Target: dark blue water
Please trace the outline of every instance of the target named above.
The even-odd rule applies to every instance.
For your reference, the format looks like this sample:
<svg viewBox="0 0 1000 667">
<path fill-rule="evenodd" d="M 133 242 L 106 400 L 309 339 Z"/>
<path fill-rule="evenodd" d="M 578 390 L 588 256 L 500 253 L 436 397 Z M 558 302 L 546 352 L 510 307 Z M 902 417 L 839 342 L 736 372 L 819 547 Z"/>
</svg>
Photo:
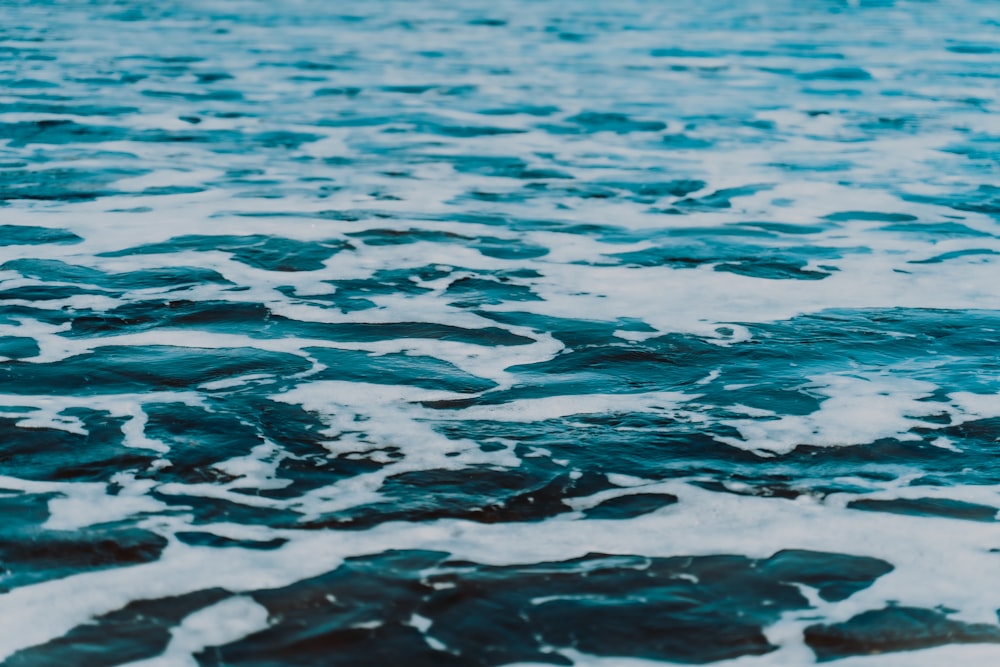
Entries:
<svg viewBox="0 0 1000 667">
<path fill-rule="evenodd" d="M 676 664 L 770 667 L 831 662 L 848 667 L 1000 664 L 1000 121 L 1000 12 L 992 0 L 703 2 L 324 2 L 320 0 L 0 1 L 0 658 L 5 666 L 570 665 L 605 667 Z"/>
</svg>

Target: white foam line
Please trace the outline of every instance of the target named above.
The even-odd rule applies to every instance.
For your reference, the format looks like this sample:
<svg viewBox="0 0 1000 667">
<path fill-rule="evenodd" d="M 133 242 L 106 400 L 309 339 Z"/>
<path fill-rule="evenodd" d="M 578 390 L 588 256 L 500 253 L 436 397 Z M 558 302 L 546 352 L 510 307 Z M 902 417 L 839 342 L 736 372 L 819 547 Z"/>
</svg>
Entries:
<svg viewBox="0 0 1000 667">
<path fill-rule="evenodd" d="M 717 440 L 729 445 L 767 455 L 788 453 L 800 445 L 827 447 L 860 445 L 886 438 L 916 441 L 922 438 L 911 430 L 916 427 L 935 429 L 946 425 L 919 419 L 944 413 L 950 415 L 950 426 L 1000 415 L 1000 401 L 996 395 L 962 392 L 950 395 L 951 403 L 925 400 L 938 388 L 932 383 L 891 375 L 891 368 L 878 373 L 864 372 L 811 376 L 803 387 L 811 393 L 825 397 L 818 410 L 806 415 L 786 415 L 776 419 L 750 419 L 720 420 L 722 424 L 732 426 L 740 432 L 740 438 L 714 436 Z"/>
<path fill-rule="evenodd" d="M 33 411 L 24 413 L 17 426 L 25 428 L 47 428 L 82 434 L 87 433 L 80 418 L 63 415 L 64 411 L 75 408 L 85 408 L 106 412 L 112 417 L 129 417 L 122 427 L 125 446 L 150 449 L 162 452 L 168 449 L 164 443 L 148 438 L 144 432 L 147 416 L 143 410 L 142 405 L 158 403 L 182 403 L 189 406 L 203 406 L 203 399 L 194 392 L 152 392 L 144 394 L 102 394 L 82 396 L 60 395 L 0 394 L 0 407 L 28 407 Z"/>
<path fill-rule="evenodd" d="M 351 477 L 306 493 L 290 502 L 309 519 L 323 514 L 381 500 L 380 490 L 386 478 L 406 472 L 431 469 L 459 470 L 474 465 L 517 467 L 519 460 L 509 448 L 485 453 L 476 442 L 466 439 L 449 439 L 424 422 L 432 412 L 418 402 L 458 398 L 465 395 L 412 387 L 341 381 L 318 381 L 300 385 L 284 393 L 271 396 L 273 400 L 298 405 L 321 416 L 328 428 L 324 432 L 332 437 L 325 445 L 332 454 L 362 452 L 391 447 L 401 452 L 403 457 L 375 471 Z"/>
<path fill-rule="evenodd" d="M 941 667 L 945 665 L 961 665 L 965 667 L 990 667 L 1000 663 L 1000 646 L 989 644 L 955 644 L 928 649 L 839 658 L 832 664 L 838 667 Z M 778 650 L 759 656 L 747 656 L 708 663 L 713 667 L 802 667 L 816 664 L 814 653 L 803 645 L 798 643 L 788 646 L 780 646 Z M 574 650 L 559 650 L 558 653 L 572 659 L 574 667 L 689 667 L 689 663 L 621 657 L 603 657 L 590 655 Z M 551 663 L 518 662 L 506 664 L 502 667 L 550 667 Z"/>
<path fill-rule="evenodd" d="M 502 404 L 474 406 L 456 410 L 441 410 L 434 413 L 434 418 L 450 420 L 484 420 L 527 423 L 575 415 L 623 412 L 671 412 L 686 402 L 697 399 L 700 395 L 678 392 L 646 392 L 630 394 L 592 394 L 556 396 L 508 401 Z"/>
<path fill-rule="evenodd" d="M 993 256 L 976 257 L 974 261 L 956 261 L 930 265 L 907 265 L 908 274 L 895 273 L 896 262 L 883 257 L 848 257 L 830 262 L 843 269 L 824 279 L 813 281 L 764 279 L 715 271 L 707 267 L 699 269 L 659 267 L 577 266 L 547 265 L 544 277 L 534 280 L 533 288 L 544 300 L 488 308 L 496 311 L 515 310 L 550 316 L 606 321 L 620 317 L 637 317 L 662 332 L 687 332 L 703 335 L 713 333 L 717 325 L 732 322 L 765 322 L 791 319 L 796 316 L 832 308 L 883 308 L 1000 309 L 1000 294 L 991 288 L 1000 260 Z"/>
<path fill-rule="evenodd" d="M 265 608 L 247 596 L 234 596 L 194 612 L 185 617 L 178 626 L 171 630 L 171 640 L 162 654 L 154 658 L 127 663 L 120 667 L 199 667 L 194 654 L 208 647 L 221 645 L 238 640 L 254 632 L 266 629 L 268 625 L 268 613 Z"/>
<path fill-rule="evenodd" d="M 130 474 L 122 472 L 115 475 L 111 479 L 121 488 L 112 495 L 105 484 L 72 484 L 62 487 L 60 496 L 51 499 L 48 503 L 49 517 L 41 527 L 45 530 L 72 531 L 90 526 L 122 520 L 132 517 L 168 511 L 170 507 L 165 503 L 150 497 L 148 493 L 156 484 L 151 480 L 137 480 Z"/>
<path fill-rule="evenodd" d="M 959 610 L 955 617 L 964 621 L 996 623 L 996 603 L 991 591 L 1000 590 L 1000 569 L 993 548 L 1000 546 L 1000 525 L 853 511 L 821 504 L 805 496 L 794 501 L 715 493 L 677 482 L 664 487 L 680 497 L 680 503 L 631 520 L 580 521 L 560 517 L 537 523 L 483 524 L 449 519 L 425 524 L 387 523 L 365 531 L 276 531 L 291 542 L 272 551 L 228 549 L 223 560 L 214 549 L 172 544 L 155 563 L 88 573 L 20 588 L 0 596 L 0 657 L 60 635 L 93 616 L 117 609 L 131 600 L 176 595 L 218 585 L 238 593 L 285 585 L 332 570 L 348 556 L 378 553 L 388 549 L 429 549 L 450 552 L 457 558 L 490 565 L 506 565 L 578 558 L 588 553 L 637 554 L 653 557 L 686 555 L 739 554 L 762 559 L 784 549 L 802 549 L 869 556 L 891 562 L 896 568 L 866 589 L 829 607 L 828 622 L 844 621 L 863 611 L 882 608 L 892 599 L 902 605 L 935 608 L 941 605 Z M 969 587 L 967 572 L 977 572 L 976 586 Z"/>
</svg>

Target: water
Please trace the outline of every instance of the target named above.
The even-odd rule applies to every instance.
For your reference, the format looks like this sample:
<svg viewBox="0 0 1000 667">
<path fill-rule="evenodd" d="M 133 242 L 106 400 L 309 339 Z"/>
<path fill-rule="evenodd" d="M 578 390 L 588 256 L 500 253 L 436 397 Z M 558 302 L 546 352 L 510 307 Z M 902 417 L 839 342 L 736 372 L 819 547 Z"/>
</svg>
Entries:
<svg viewBox="0 0 1000 667">
<path fill-rule="evenodd" d="M 600 667 L 656 664 L 901 666 L 994 665 L 1000 660 L 1000 464 L 1000 223 L 999 21 L 992 1 L 546 2 L 103 1 L 54 2 L 0 1 L 0 554 L 0 658 L 4 665 L 578 665 Z"/>
</svg>

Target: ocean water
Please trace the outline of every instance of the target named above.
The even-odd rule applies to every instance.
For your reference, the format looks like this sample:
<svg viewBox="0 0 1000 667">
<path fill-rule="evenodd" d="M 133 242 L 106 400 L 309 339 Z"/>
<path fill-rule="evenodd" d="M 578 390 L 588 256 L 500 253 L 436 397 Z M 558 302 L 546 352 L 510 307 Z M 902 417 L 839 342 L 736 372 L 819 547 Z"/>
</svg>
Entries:
<svg viewBox="0 0 1000 667">
<path fill-rule="evenodd" d="M 0 660 L 4 666 L 146 667 L 395 665 L 635 667 L 653 665 L 912 667 L 1000 665 L 1000 13 L 994 0 L 557 1 L 0 0 Z"/>
</svg>

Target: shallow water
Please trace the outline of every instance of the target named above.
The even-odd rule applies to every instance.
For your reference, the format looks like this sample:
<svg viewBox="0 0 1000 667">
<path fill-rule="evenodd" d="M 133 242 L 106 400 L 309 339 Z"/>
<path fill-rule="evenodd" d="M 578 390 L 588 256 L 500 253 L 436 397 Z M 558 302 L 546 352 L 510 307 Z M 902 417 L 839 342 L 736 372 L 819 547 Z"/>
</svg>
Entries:
<svg viewBox="0 0 1000 667">
<path fill-rule="evenodd" d="M 366 2 L 281 1 L 51 2 L 0 0 L 0 658 L 5 665 L 584 665 L 704 664 L 755 667 L 826 662 L 848 666 L 995 665 L 1000 659 L 1000 464 L 1000 166 L 1000 21 L 988 0 L 744 2 Z"/>
</svg>

